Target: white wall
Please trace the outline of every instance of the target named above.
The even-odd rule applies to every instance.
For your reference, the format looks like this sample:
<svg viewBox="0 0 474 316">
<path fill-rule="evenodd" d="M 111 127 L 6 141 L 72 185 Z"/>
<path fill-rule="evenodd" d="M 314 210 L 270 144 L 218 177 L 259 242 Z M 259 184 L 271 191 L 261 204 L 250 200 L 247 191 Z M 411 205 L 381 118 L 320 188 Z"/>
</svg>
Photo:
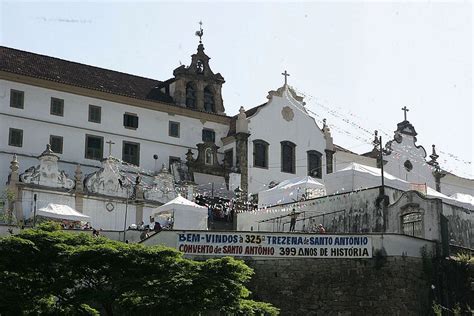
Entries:
<svg viewBox="0 0 474 316">
<path fill-rule="evenodd" d="M 326 143 L 322 132 L 312 117 L 305 112 L 302 105 L 291 97 L 288 92 L 283 92 L 283 97 L 273 96 L 267 105 L 260 108 L 257 113 L 248 118 L 250 136 L 248 141 L 249 189 L 249 193 L 257 193 L 263 190 L 268 189 L 267 185 L 272 181 L 280 182 L 284 180 L 307 175 L 307 151 L 312 150 L 316 150 L 322 154 L 322 160 L 323 178 L 326 170 L 325 149 Z M 290 141 L 296 144 L 296 174 L 281 172 L 281 141 Z M 254 167 L 253 160 L 253 140 L 261 139 L 269 143 L 268 162 L 268 169 L 264 168 Z M 295 117 L 290 121 L 286 121 L 282 115 L 282 109 L 288 105 L 293 111 Z"/>
<path fill-rule="evenodd" d="M 88 165 L 99 166 L 99 162 L 85 158 L 85 135 L 89 134 L 104 137 L 104 157 L 108 154 L 108 146 L 105 142 L 110 140 L 116 143 L 112 148 L 112 155 L 122 159 L 122 141 L 140 143 L 140 167 L 146 170 L 154 170 L 156 165 L 152 155 L 158 154 L 158 169 L 163 164 L 168 165 L 169 156 L 181 157 L 183 161 L 188 148 L 196 149 L 196 144 L 202 142 L 202 128 L 214 129 L 216 136 L 216 145 L 222 147 L 221 138 L 227 135 L 229 125 L 201 120 L 180 115 L 171 115 L 167 113 L 73 94 L 4 80 L 0 80 L 0 154 L 7 154 L 8 158 L 0 157 L 0 190 L 4 184 L 9 171 L 9 164 L 2 163 L 6 160 L 10 161 L 12 153 L 36 157 L 44 151 L 46 145 L 49 141 L 50 135 L 63 136 L 63 154 L 59 155 L 61 160 Z M 8 140 L 9 128 L 23 129 L 23 147 L 8 146 Z M 10 89 L 24 91 L 24 109 L 10 108 Z M 64 99 L 64 117 L 50 115 L 50 103 L 51 97 Z M 139 127 L 135 130 L 128 129 L 123 126 L 123 116 L 125 112 L 136 113 L 139 118 Z M 100 106 L 102 110 L 102 120 L 100 124 L 89 122 L 88 117 L 89 104 Z M 168 127 L 169 121 L 175 121 L 180 123 L 180 138 L 168 136 Z M 20 162 L 22 167 L 26 168 L 37 163 L 28 161 Z M 71 175 L 74 169 L 72 165 L 65 169 Z M 223 155 L 219 153 L 219 159 L 222 160 Z"/>
<path fill-rule="evenodd" d="M 408 182 L 422 184 L 426 183 L 430 188 L 436 188 L 434 176 L 432 174 L 433 168 L 427 164 L 426 158 L 426 151 L 422 146 L 416 145 L 414 137 L 406 134 L 401 134 L 402 139 L 401 144 L 393 140 L 391 144 L 392 148 L 392 153 L 389 155 L 384 155 L 384 160 L 388 161 L 384 166 L 384 170 L 392 175 Z M 407 159 L 412 163 L 413 167 L 412 171 L 407 171 L 404 164 Z"/>
<path fill-rule="evenodd" d="M 474 179 L 468 179 L 459 177 L 452 174 L 448 174 L 441 179 L 441 192 L 444 194 L 449 196 L 453 194 L 458 193 L 468 194 L 474 196 Z"/>
</svg>

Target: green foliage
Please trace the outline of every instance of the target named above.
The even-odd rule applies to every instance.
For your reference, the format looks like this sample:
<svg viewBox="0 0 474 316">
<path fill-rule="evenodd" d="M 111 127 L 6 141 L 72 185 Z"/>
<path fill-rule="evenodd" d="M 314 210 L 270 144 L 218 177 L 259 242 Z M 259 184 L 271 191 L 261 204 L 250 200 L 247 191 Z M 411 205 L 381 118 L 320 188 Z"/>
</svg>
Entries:
<svg viewBox="0 0 474 316">
<path fill-rule="evenodd" d="M 16 222 L 16 218 L 14 214 L 13 215 L 13 210 L 12 203 L 15 201 L 16 197 L 15 193 L 11 190 L 11 189 L 7 188 L 1 192 L 0 201 L 0 222 L 2 222 L 10 224 Z"/>
<path fill-rule="evenodd" d="M 236 315 L 257 316 L 274 316 L 279 314 L 279 309 L 275 307 L 270 304 L 262 302 L 258 302 L 251 300 L 244 299 L 240 301 L 239 310 L 235 313 Z"/>
<path fill-rule="evenodd" d="M 472 257 L 470 253 L 466 252 L 467 253 L 460 253 L 453 257 L 452 256 L 453 260 L 454 260 L 461 264 L 468 265 L 474 265 L 474 257 Z"/>
<path fill-rule="evenodd" d="M 442 308 L 440 304 L 437 304 L 434 300 L 432 306 L 433 312 L 435 315 L 436 316 L 442 316 Z"/>
<path fill-rule="evenodd" d="M 470 294 L 469 265 L 474 264 L 474 260 L 469 253 L 462 253 L 452 257 L 447 258 L 435 256 L 430 252 L 428 252 L 424 246 L 421 253 L 422 257 L 423 269 L 425 277 L 432 287 L 431 293 L 433 300 L 432 308 L 435 315 L 442 315 L 447 313 L 449 315 L 459 315 L 470 314 L 470 305 L 472 301 Z"/>
<path fill-rule="evenodd" d="M 37 229 L 50 232 L 57 231 L 61 230 L 62 228 L 60 223 L 51 221 L 48 221 L 40 223 L 37 225 Z"/>
<path fill-rule="evenodd" d="M 244 285 L 252 276 L 253 270 L 242 262 L 231 258 L 214 259 L 199 262 L 183 258 L 182 254 L 173 249 L 159 246 L 147 247 L 136 244 L 126 244 L 84 234 L 72 234 L 64 232 L 55 224 L 45 222 L 34 229 L 25 230 L 15 236 L 0 238 L 0 310 L 6 315 L 98 315 L 99 311 L 107 315 L 196 315 L 212 311 L 218 311 L 226 314 L 247 315 L 276 315 L 279 311 L 269 304 L 246 300 L 250 293 Z"/>
</svg>

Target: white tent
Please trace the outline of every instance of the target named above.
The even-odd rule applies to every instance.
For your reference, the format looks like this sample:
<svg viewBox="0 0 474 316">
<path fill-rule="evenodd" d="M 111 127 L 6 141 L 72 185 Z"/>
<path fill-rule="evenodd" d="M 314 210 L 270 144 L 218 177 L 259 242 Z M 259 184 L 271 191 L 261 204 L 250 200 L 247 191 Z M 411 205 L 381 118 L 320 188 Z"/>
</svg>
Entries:
<svg viewBox="0 0 474 316">
<path fill-rule="evenodd" d="M 76 221 L 90 221 L 90 217 L 75 210 L 67 205 L 57 204 L 53 204 L 51 203 L 46 206 L 48 207 L 40 208 L 36 213 L 37 216 L 42 216 L 50 218 L 67 220 Z"/>
<path fill-rule="evenodd" d="M 184 198 L 185 197 L 179 196 L 171 201 L 153 210 L 152 215 L 153 217 L 166 216 L 173 216 L 173 229 L 178 230 L 192 229 L 193 230 L 207 230 L 208 209 Z"/>
<path fill-rule="evenodd" d="M 326 189 L 328 195 L 338 193 L 348 192 L 373 187 L 381 186 L 381 170 L 377 168 L 367 166 L 356 163 L 351 163 L 349 166 L 336 172 L 327 175 L 325 179 Z M 443 200 L 443 202 L 472 210 L 474 206 L 468 202 L 452 197 L 447 196 L 429 187 L 426 187 L 426 196 L 433 198 L 439 198 Z M 404 191 L 413 190 L 413 184 L 398 178 L 384 171 L 384 184 L 387 186 Z"/>
<path fill-rule="evenodd" d="M 381 169 L 354 163 L 351 163 L 345 168 L 333 173 L 326 175 L 325 181 L 327 193 L 328 195 L 336 193 L 348 192 L 367 188 L 376 187 L 381 185 Z M 384 184 L 407 192 L 411 187 L 410 183 L 400 179 L 384 171 Z"/>
<path fill-rule="evenodd" d="M 304 197 L 309 198 L 314 198 L 318 196 L 324 196 L 326 193 L 325 186 L 310 176 L 306 176 L 304 177 L 294 178 L 283 181 L 276 186 L 272 188 L 258 193 L 259 208 L 294 202 L 300 200 Z"/>
</svg>

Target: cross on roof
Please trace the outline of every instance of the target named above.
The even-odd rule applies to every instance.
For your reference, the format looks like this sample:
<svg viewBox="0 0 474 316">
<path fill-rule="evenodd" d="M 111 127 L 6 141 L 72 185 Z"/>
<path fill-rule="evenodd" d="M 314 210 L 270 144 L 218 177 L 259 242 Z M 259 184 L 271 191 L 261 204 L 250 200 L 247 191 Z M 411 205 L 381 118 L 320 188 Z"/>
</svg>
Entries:
<svg viewBox="0 0 474 316">
<path fill-rule="evenodd" d="M 291 75 L 285 70 L 284 73 L 281 74 L 285 77 L 285 85 L 287 85 L 287 77 Z"/>
<path fill-rule="evenodd" d="M 406 122 L 407 118 L 407 113 L 409 110 L 405 105 L 402 109 L 404 112 L 404 119 Z"/>
<path fill-rule="evenodd" d="M 113 143 L 114 144 L 116 144 L 110 140 L 106 142 L 109 146 L 109 156 L 111 156 L 111 151 Z"/>
</svg>

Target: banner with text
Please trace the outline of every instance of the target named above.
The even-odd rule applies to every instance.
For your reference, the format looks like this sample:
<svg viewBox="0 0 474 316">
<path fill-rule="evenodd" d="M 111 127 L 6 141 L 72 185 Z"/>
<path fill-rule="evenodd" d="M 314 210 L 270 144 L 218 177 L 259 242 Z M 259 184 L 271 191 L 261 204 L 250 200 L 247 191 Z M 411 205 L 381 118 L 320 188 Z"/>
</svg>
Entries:
<svg viewBox="0 0 474 316">
<path fill-rule="evenodd" d="M 230 233 L 214 232 L 184 232 L 178 234 L 177 246 L 178 250 L 186 254 L 195 255 L 224 256 L 278 257 L 317 258 L 372 258 L 372 240 L 370 236 L 364 235 L 337 235 L 315 234 L 300 234 L 282 233 L 278 234 L 262 233 L 244 233 L 234 232 Z"/>
</svg>

